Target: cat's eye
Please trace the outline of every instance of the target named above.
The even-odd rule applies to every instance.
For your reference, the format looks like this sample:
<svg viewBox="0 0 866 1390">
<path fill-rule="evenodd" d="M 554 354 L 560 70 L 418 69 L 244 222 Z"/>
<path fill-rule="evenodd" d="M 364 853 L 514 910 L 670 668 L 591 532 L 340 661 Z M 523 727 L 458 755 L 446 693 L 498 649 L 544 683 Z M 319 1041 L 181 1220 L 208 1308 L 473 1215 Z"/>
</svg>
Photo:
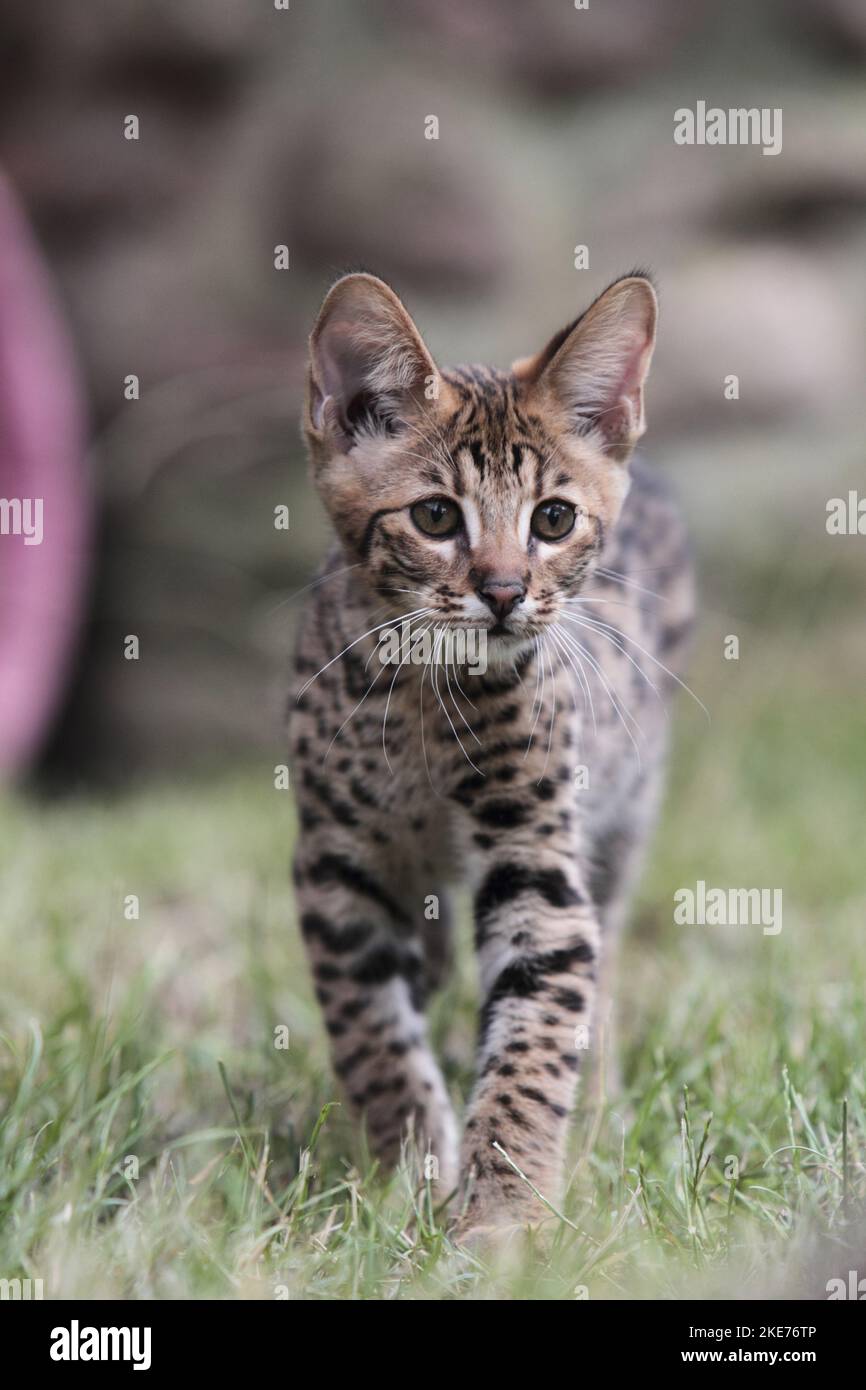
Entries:
<svg viewBox="0 0 866 1390">
<path fill-rule="evenodd" d="M 533 513 L 531 520 L 531 531 L 539 539 L 550 541 L 563 539 L 573 530 L 576 518 L 576 509 L 572 504 L 558 500 L 551 500 L 539 504 Z"/>
<path fill-rule="evenodd" d="M 415 525 L 426 535 L 437 538 L 446 538 L 455 534 L 462 524 L 462 515 L 459 507 L 447 498 L 436 497 L 415 503 L 412 507 L 410 514 Z"/>
</svg>

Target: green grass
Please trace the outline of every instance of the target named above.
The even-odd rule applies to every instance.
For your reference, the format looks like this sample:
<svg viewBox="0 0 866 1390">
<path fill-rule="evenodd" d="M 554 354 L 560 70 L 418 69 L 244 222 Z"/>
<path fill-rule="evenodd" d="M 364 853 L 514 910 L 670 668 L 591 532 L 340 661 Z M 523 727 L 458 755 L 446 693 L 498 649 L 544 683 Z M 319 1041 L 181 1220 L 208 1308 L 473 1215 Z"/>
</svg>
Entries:
<svg viewBox="0 0 866 1390">
<path fill-rule="evenodd" d="M 288 869 L 293 828 L 291 794 L 276 792 L 269 766 L 188 785 L 143 788 L 114 801 L 79 795 L 48 803 L 20 794 L 0 805 L 4 868 L 0 893 L 0 1277 L 43 1277 L 47 1297 L 554 1298 L 726 1297 L 799 1288 L 815 1274 L 815 1248 L 831 1251 L 830 1273 L 845 1273 L 866 1193 L 866 1103 L 862 840 L 866 808 L 866 746 L 859 663 L 816 627 L 804 662 L 790 629 L 767 635 L 735 664 L 703 650 L 692 680 L 714 712 L 710 726 L 683 700 L 670 791 L 620 962 L 618 999 L 625 1086 L 615 1103 L 590 1084 L 575 1116 L 568 1196 L 546 1235 L 490 1261 L 456 1249 L 436 1220 L 429 1191 L 414 1189 L 406 1169 L 386 1183 L 365 1161 L 339 1104 L 295 926 Z M 711 884 L 783 888 L 785 926 L 776 938 L 752 928 L 674 927 L 672 894 L 699 878 Z M 458 1103 L 471 1078 L 474 1011 L 473 961 L 464 939 L 456 981 L 435 1005 L 434 1032 Z M 138 921 L 123 915 L 130 894 L 140 898 Z M 278 1026 L 289 1027 L 289 1048 L 273 1046 Z"/>
</svg>

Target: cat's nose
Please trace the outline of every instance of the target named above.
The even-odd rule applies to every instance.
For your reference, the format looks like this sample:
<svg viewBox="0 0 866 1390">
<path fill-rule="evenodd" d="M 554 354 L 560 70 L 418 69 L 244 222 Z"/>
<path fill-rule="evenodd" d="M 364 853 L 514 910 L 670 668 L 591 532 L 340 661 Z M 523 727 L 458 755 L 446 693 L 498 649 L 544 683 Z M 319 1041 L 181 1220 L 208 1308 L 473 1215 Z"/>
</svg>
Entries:
<svg viewBox="0 0 866 1390">
<path fill-rule="evenodd" d="M 476 591 L 500 623 L 511 613 L 515 606 L 525 598 L 527 587 L 519 580 L 490 579 L 479 586 Z"/>
</svg>

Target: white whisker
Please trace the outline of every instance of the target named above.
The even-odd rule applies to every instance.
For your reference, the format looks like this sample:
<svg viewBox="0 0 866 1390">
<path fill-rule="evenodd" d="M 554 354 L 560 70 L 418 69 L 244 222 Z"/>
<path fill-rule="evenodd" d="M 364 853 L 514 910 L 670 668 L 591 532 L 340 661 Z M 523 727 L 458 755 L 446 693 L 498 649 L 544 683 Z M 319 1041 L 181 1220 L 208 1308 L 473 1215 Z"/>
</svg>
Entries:
<svg viewBox="0 0 866 1390">
<path fill-rule="evenodd" d="M 585 617 L 581 619 L 572 614 L 561 614 L 563 620 L 596 634 L 606 640 L 627 659 L 653 692 L 660 704 L 667 720 L 669 716 L 663 697 L 654 683 L 640 665 L 620 642 L 616 641 L 614 636 L 602 631 L 595 621 Z"/>
<path fill-rule="evenodd" d="M 455 710 L 459 715 L 463 722 L 468 732 L 478 745 L 481 746 L 481 741 L 466 719 L 455 698 L 451 687 L 449 665 L 446 659 L 445 667 L 446 683 L 446 687 L 453 706 Z M 457 669 L 455 664 L 455 681 L 459 682 L 456 673 Z"/>
<path fill-rule="evenodd" d="M 402 667 L 403 663 L 398 661 L 388 694 L 383 715 L 382 732 L 382 742 L 384 758 L 390 775 L 393 776 L 393 772 L 387 752 L 386 741 L 386 731 L 387 721 L 391 699 L 396 681 Z M 432 626 L 432 622 L 419 633 L 411 633 L 412 637 L 424 635 Z"/>
<path fill-rule="evenodd" d="M 431 663 L 433 670 L 431 681 L 441 708 L 447 719 L 458 745 L 472 768 L 482 776 L 480 769 L 476 767 L 466 750 L 459 736 L 439 690 L 438 679 L 438 656 L 445 630 L 444 626 L 436 629 L 439 640 L 439 644 L 434 651 Z"/>
<path fill-rule="evenodd" d="M 622 726 L 634 749 L 639 769 L 641 765 L 641 757 L 639 748 L 625 720 L 624 714 L 634 724 L 640 736 L 644 737 L 643 732 L 638 722 L 619 698 L 611 689 L 594 657 L 577 639 L 563 630 L 561 634 L 568 645 L 573 645 L 586 660 L 598 678 Z"/>
<path fill-rule="evenodd" d="M 668 601 L 667 596 L 661 594 L 637 583 L 629 577 L 606 567 L 597 567 L 595 573 L 634 590 L 659 599 L 664 602 Z"/>
<path fill-rule="evenodd" d="M 429 666 L 425 666 L 422 671 L 419 689 L 420 729 L 421 733 L 422 753 L 431 791 L 438 799 L 442 799 L 433 784 L 426 747 L 424 723 L 423 694 L 425 681 L 428 673 Z"/>
<path fill-rule="evenodd" d="M 266 616 L 270 617 L 280 609 L 312 589 L 360 567 L 365 562 L 361 561 L 315 578 L 311 583 L 292 593 L 280 601 L 267 611 Z"/>
<path fill-rule="evenodd" d="M 559 633 L 558 625 L 554 624 L 549 628 L 550 635 L 560 654 L 576 676 L 576 669 L 573 658 L 568 652 L 561 640 Z M 580 712 L 577 706 L 575 681 L 569 679 L 575 715 L 580 719 Z M 582 686 L 580 686 L 584 712 L 586 711 L 587 705 L 586 694 Z"/>
<path fill-rule="evenodd" d="M 335 742 L 365 701 L 387 667 L 383 663 L 361 698 L 347 717 L 340 726 L 331 741 L 322 760 L 323 764 L 325 763 Z"/>
<path fill-rule="evenodd" d="M 425 614 L 425 609 L 418 609 L 411 613 L 390 618 L 370 628 L 349 644 L 339 653 L 325 664 L 322 668 L 304 684 L 299 693 L 297 699 L 299 699 L 314 682 L 319 677 L 350 650 L 367 637 L 387 626 L 403 619 L 415 617 Z"/>
<path fill-rule="evenodd" d="M 533 704 L 535 715 L 531 728 L 523 760 L 526 761 L 530 751 L 536 727 L 542 710 L 545 685 L 545 675 L 542 648 L 543 637 L 539 634 L 534 640 L 536 655 L 537 674 L 536 679 L 536 692 Z M 541 686 L 541 692 L 539 698 L 539 681 Z"/>
<path fill-rule="evenodd" d="M 549 761 L 551 750 L 556 711 L 556 672 L 554 667 L 552 654 L 548 653 L 550 662 L 552 695 L 552 705 L 547 750 L 542 772 L 537 784 L 538 786 L 544 779 Z"/>
<path fill-rule="evenodd" d="M 624 632 L 598 620 L 585 615 L 582 622 L 594 630 L 606 629 L 629 642 L 634 646 L 687 693 L 699 705 L 709 721 L 711 717 L 706 706 L 687 684 L 631 636 Z M 580 621 L 574 617 L 573 621 Z"/>
</svg>

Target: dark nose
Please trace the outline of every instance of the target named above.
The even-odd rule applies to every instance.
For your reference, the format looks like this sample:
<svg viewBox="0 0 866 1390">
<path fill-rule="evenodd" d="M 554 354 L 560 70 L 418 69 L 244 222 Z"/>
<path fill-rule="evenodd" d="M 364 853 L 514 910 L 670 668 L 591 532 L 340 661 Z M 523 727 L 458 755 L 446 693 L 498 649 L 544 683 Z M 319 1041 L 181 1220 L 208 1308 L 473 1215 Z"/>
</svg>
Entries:
<svg viewBox="0 0 866 1390">
<path fill-rule="evenodd" d="M 520 580 L 491 579 L 483 582 L 476 591 L 489 608 L 499 622 L 503 621 L 526 596 L 526 587 Z"/>
</svg>

